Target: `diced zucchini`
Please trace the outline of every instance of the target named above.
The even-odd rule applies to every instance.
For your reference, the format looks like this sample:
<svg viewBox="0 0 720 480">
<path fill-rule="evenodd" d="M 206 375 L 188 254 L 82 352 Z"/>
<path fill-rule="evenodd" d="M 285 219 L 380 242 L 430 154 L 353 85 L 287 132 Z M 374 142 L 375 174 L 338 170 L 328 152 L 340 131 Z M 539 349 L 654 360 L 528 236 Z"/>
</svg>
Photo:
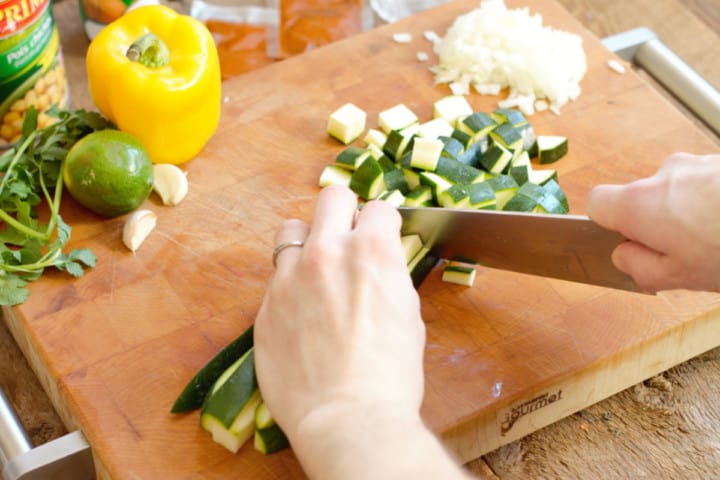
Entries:
<svg viewBox="0 0 720 480">
<path fill-rule="evenodd" d="M 377 129 L 369 129 L 365 137 L 364 138 L 364 142 L 368 145 L 375 145 L 381 149 L 385 143 L 387 139 L 387 135 L 381 131 Z"/>
<path fill-rule="evenodd" d="M 498 124 L 507 123 L 515 127 L 519 127 L 520 126 L 528 123 L 526 117 L 518 110 L 513 109 L 509 108 L 499 108 L 491 113 L 491 116 Z"/>
<path fill-rule="evenodd" d="M 438 203 L 445 208 L 467 208 L 470 202 L 469 197 L 469 191 L 468 186 L 460 184 L 454 184 L 449 188 L 440 193 L 438 199 Z"/>
<path fill-rule="evenodd" d="M 421 124 L 418 127 L 417 133 L 420 137 L 436 139 L 440 137 L 449 137 L 452 133 L 454 129 L 452 125 L 442 118 L 436 118 Z"/>
<path fill-rule="evenodd" d="M 490 138 L 496 143 L 504 147 L 509 150 L 514 151 L 517 149 L 522 147 L 523 143 L 523 139 L 522 137 L 516 128 L 508 123 L 504 123 L 499 125 L 489 133 Z"/>
<path fill-rule="evenodd" d="M 186 386 L 176 400 L 171 409 L 171 413 L 181 413 L 197 409 L 201 407 L 208 393 L 220 376 L 241 357 L 246 354 L 253 345 L 253 327 L 252 325 L 219 352 L 199 370 Z"/>
<path fill-rule="evenodd" d="M 325 166 L 320 176 L 319 183 L 319 187 L 325 187 L 331 185 L 340 185 L 349 187 L 352 175 L 352 171 L 334 164 Z"/>
<path fill-rule="evenodd" d="M 442 141 L 444 144 L 443 150 L 441 154 L 443 156 L 453 158 L 457 158 L 464 150 L 464 145 L 458 140 L 450 136 L 441 136 L 437 138 Z"/>
<path fill-rule="evenodd" d="M 408 235 L 401 236 L 401 241 L 405 254 L 406 264 L 409 264 L 412 260 L 423 247 L 423 242 L 419 235 L 415 234 Z"/>
<path fill-rule="evenodd" d="M 510 167 L 508 174 L 514 178 L 518 185 L 523 185 L 529 181 L 529 176 L 530 170 L 528 165 L 519 165 L 521 166 Z"/>
<path fill-rule="evenodd" d="M 445 190 L 449 188 L 453 185 L 450 181 L 432 172 L 420 172 L 420 181 L 422 185 L 428 185 L 432 190 L 433 194 L 433 198 L 436 202 L 441 193 Z"/>
<path fill-rule="evenodd" d="M 536 137 L 533 129 L 530 123 L 526 123 L 515 127 L 520 134 L 523 140 L 522 147 L 524 150 L 529 151 L 533 146 L 536 142 Z"/>
<path fill-rule="evenodd" d="M 557 178 L 557 174 L 556 170 L 552 169 L 539 169 L 541 170 L 533 169 L 529 174 L 529 182 L 539 185 L 544 185 L 549 181 Z"/>
<path fill-rule="evenodd" d="M 433 118 L 442 118 L 455 127 L 456 121 L 459 117 L 464 117 L 472 113 L 472 109 L 464 96 L 460 95 L 452 95 L 441 98 L 433 103 Z"/>
<path fill-rule="evenodd" d="M 497 125 L 490 115 L 484 112 L 473 112 L 473 113 L 457 120 L 457 129 L 462 131 L 471 136 L 474 142 L 488 135 Z"/>
<path fill-rule="evenodd" d="M 405 175 L 402 170 L 398 168 L 393 169 L 388 171 L 385 171 L 384 176 L 385 189 L 389 191 L 396 190 L 403 195 L 404 195 L 410 191 Z"/>
<path fill-rule="evenodd" d="M 429 138 L 417 137 L 414 142 L 410 164 L 412 167 L 424 170 L 431 171 L 435 170 L 441 155 L 444 145 L 441 140 Z"/>
<path fill-rule="evenodd" d="M 496 198 L 496 207 L 498 210 L 502 210 L 507 202 L 509 200 L 515 195 L 519 188 L 517 183 L 510 175 L 499 175 L 485 181 L 494 191 Z"/>
<path fill-rule="evenodd" d="M 433 192 L 432 188 L 428 185 L 423 185 L 419 184 L 409 192 L 405 197 L 405 206 L 422 206 L 427 204 L 433 201 Z"/>
<path fill-rule="evenodd" d="M 414 134 L 404 134 L 398 130 L 393 130 L 387 135 L 387 139 L 382 149 L 387 156 L 396 161 L 399 161 L 405 152 L 411 149 L 414 142 L 415 136 Z"/>
<path fill-rule="evenodd" d="M 346 145 L 352 142 L 360 136 L 364 130 L 366 125 L 366 112 L 351 103 L 347 103 L 331 114 L 328 120 L 327 131 L 330 135 Z"/>
<path fill-rule="evenodd" d="M 473 144 L 473 140 L 472 136 L 458 129 L 454 129 L 450 137 L 461 143 L 464 150 Z"/>
<path fill-rule="evenodd" d="M 352 170 L 357 169 L 363 162 L 367 158 L 371 156 L 370 151 L 365 148 L 350 146 L 343 150 L 336 156 L 335 163 L 338 166 Z"/>
<path fill-rule="evenodd" d="M 552 191 L 538 185 L 528 182 L 517 191 L 516 195 L 505 204 L 504 210 L 529 212 L 562 214 L 567 213 L 567 208 L 563 206 L 561 202 Z"/>
<path fill-rule="evenodd" d="M 528 152 L 523 149 L 519 148 L 520 149 L 516 149 L 511 160 L 510 165 L 511 167 L 520 166 L 527 166 L 531 171 L 531 161 Z"/>
<path fill-rule="evenodd" d="M 554 196 L 560 203 L 566 212 L 570 211 L 569 210 L 569 206 L 567 198 L 564 192 L 559 185 L 556 180 L 551 179 L 542 186 L 545 192 L 550 194 Z"/>
<path fill-rule="evenodd" d="M 373 144 L 368 144 L 366 148 L 375 159 L 378 160 L 385 155 L 381 148 Z"/>
<path fill-rule="evenodd" d="M 410 263 L 408 266 L 414 287 L 417 289 L 439 261 L 439 258 L 431 254 L 429 247 L 423 247 L 423 248 Z"/>
<path fill-rule="evenodd" d="M 420 180 L 419 173 L 411 168 L 402 167 L 400 168 L 404 175 L 409 188 L 412 190 L 416 188 L 416 187 L 420 185 Z"/>
<path fill-rule="evenodd" d="M 487 138 L 484 138 L 468 146 L 456 159 L 460 162 L 473 167 L 482 168 L 482 162 L 483 152 L 486 150 Z"/>
<path fill-rule="evenodd" d="M 496 197 L 495 192 L 488 182 L 481 182 L 479 183 L 475 183 L 468 186 L 469 200 L 469 205 L 471 208 L 482 209 L 496 209 Z"/>
<path fill-rule="evenodd" d="M 555 162 L 567 154 L 568 150 L 568 141 L 567 137 L 561 136 L 537 136 L 538 160 L 540 164 L 547 164 Z"/>
<path fill-rule="evenodd" d="M 476 269 L 473 267 L 461 265 L 447 264 L 444 269 L 442 276 L 442 281 L 450 283 L 453 283 L 469 287 L 473 285 L 476 275 Z"/>
<path fill-rule="evenodd" d="M 358 196 L 367 200 L 373 199 L 380 195 L 385 189 L 384 172 L 377 160 L 370 156 L 352 173 L 350 184 L 350 189 L 354 191 Z"/>
<path fill-rule="evenodd" d="M 538 203 L 536 207 L 532 212 L 539 213 L 562 214 L 567 214 L 567 209 L 563 207 L 562 203 L 553 194 L 546 192 L 545 193 Z"/>
<path fill-rule="evenodd" d="M 392 190 L 384 192 L 377 197 L 378 200 L 382 200 L 387 202 L 391 204 L 396 207 L 403 206 L 405 199 L 405 197 L 401 191 L 397 189 Z"/>
<path fill-rule="evenodd" d="M 270 412 L 263 401 L 257 407 L 255 413 L 255 426 L 254 447 L 263 454 L 271 454 L 289 447 L 289 442 L 284 433 L 276 423 Z"/>
<path fill-rule="evenodd" d="M 418 122 L 418 116 L 404 104 L 399 104 L 380 112 L 378 119 L 378 126 L 387 134 L 394 130 L 401 130 L 409 126 Z"/>
<path fill-rule="evenodd" d="M 260 396 L 255 376 L 254 363 L 254 350 L 252 346 L 248 351 L 227 369 L 216 381 L 202 405 L 201 416 L 201 426 L 212 434 L 213 440 L 234 453 L 252 436 L 254 429 L 254 415 L 255 409 L 260 401 Z"/>
<path fill-rule="evenodd" d="M 485 172 L 481 170 L 451 158 L 441 156 L 438 161 L 434 172 L 442 176 L 455 183 L 466 184 L 476 183 L 485 180 Z"/>
<path fill-rule="evenodd" d="M 482 157 L 480 161 L 481 165 L 490 172 L 495 174 L 499 174 L 505 171 L 511 160 L 513 155 L 511 151 L 498 144 L 492 144 Z"/>
</svg>

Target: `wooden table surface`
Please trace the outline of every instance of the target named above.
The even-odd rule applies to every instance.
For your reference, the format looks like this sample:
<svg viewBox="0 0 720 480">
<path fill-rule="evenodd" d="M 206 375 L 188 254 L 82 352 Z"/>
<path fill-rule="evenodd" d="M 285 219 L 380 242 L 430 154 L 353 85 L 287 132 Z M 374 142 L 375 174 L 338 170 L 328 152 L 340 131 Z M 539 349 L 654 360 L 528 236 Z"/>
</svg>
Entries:
<svg viewBox="0 0 720 480">
<path fill-rule="evenodd" d="M 498 450 L 471 464 L 478 476 L 490 478 L 623 478 L 629 476 L 645 476 L 649 478 L 701 478 L 709 476 L 720 466 L 720 454 L 712 444 L 718 433 L 717 420 L 720 416 L 720 404 L 713 378 L 720 369 L 720 353 L 712 351 L 664 374 Z M 606 2 L 602 0 L 560 0 L 583 24 L 599 37 L 644 25 L 654 30 L 665 43 L 715 86 L 720 86 L 720 10 L 716 0 Z M 4 327 L 0 332 L 1 357 L 0 383 L 7 391 L 36 445 L 63 434 L 63 429 L 45 401 L 37 396 L 39 389 L 36 383 L 26 382 L 29 371 L 7 337 Z M 74 107 L 92 107 L 87 92 L 82 59 L 87 42 L 80 28 L 76 2 L 65 0 L 56 3 L 54 7 L 61 33 Z"/>
</svg>

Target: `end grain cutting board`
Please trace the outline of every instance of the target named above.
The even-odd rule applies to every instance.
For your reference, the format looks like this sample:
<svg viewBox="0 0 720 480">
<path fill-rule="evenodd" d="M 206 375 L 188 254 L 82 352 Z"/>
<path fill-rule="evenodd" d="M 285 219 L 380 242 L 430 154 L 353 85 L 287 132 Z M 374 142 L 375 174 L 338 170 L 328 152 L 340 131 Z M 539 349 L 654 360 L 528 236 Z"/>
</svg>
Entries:
<svg viewBox="0 0 720 480">
<path fill-rule="evenodd" d="M 457 16 L 479 6 L 477 1 L 452 2 L 441 7 L 228 81 L 224 86 L 223 118 L 218 132 L 198 158 L 186 165 L 191 194 L 178 207 L 162 207 L 154 197 L 145 204 L 159 214 L 159 227 L 134 255 L 121 244 L 122 219 L 97 219 L 67 200 L 62 214 L 73 228 L 72 247 L 90 247 L 100 259 L 97 267 L 78 280 L 51 271 L 33 285 L 29 301 L 7 312 L 8 324 L 69 428 L 82 430 L 92 446 L 100 477 L 122 479 L 303 478 L 291 451 L 264 457 L 248 445 L 234 456 L 214 443 L 200 427 L 197 413 L 175 417 L 168 413 L 172 402 L 197 369 L 253 321 L 270 274 L 273 234 L 285 217 L 310 219 L 320 171 L 343 148 L 324 132 L 328 115 L 345 101 L 365 108 L 372 127 L 380 111 L 401 102 L 429 120 L 433 102 L 450 92 L 446 86 L 435 86 L 427 63 L 417 62 L 415 52 L 432 49 L 421 33 L 431 29 L 442 35 Z M 462 461 L 469 460 L 570 414 L 691 357 L 720 344 L 720 296 L 706 293 L 676 292 L 647 296 L 481 268 L 472 289 L 441 282 L 438 270 L 419 288 L 427 331 L 425 419 Z M 555 165 L 574 214 L 584 212 L 584 197 L 594 184 L 627 181 L 653 173 L 665 157 L 675 151 L 710 152 L 714 144 L 631 70 L 621 76 L 605 66 L 612 54 L 553 0 L 512 1 L 510 7 L 526 6 L 543 15 L 545 24 L 582 35 L 589 65 L 579 100 L 564 107 L 560 116 L 545 112 L 529 117 L 537 133 L 570 137 L 570 154 Z M 472 95 L 468 98 L 475 110 L 492 111 L 498 98 Z M 391 41 L 392 32 L 412 32 L 414 40 L 405 46 Z"/>
</svg>

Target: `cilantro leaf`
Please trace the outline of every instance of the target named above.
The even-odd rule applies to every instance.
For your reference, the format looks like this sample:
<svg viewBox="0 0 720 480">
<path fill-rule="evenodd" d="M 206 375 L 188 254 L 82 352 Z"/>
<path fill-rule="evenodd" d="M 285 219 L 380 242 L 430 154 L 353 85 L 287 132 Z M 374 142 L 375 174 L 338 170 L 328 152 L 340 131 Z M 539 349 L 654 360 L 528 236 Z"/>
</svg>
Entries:
<svg viewBox="0 0 720 480">
<path fill-rule="evenodd" d="M 0 305 L 5 305 L 10 306 L 23 303 L 29 297 L 29 290 L 26 288 L 27 282 L 14 275 L 0 275 Z"/>
</svg>

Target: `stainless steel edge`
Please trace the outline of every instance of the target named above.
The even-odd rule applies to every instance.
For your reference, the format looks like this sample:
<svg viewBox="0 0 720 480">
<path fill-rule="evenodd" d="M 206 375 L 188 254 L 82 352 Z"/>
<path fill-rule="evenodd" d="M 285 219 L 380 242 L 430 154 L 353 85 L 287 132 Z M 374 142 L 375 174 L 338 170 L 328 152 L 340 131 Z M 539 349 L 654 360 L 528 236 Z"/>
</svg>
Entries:
<svg viewBox="0 0 720 480">
<path fill-rule="evenodd" d="M 652 30 L 641 27 L 604 38 L 602 42 L 607 48 L 626 60 L 634 63 L 643 68 L 656 79 L 714 131 L 720 136 L 720 92 L 702 77 L 662 42 Z"/>
<path fill-rule="evenodd" d="M 2 480 L 92 480 L 96 477 L 94 465 L 90 446 L 81 432 L 75 431 L 33 448 L 31 443 L 25 431 L 2 389 L 0 387 L 0 472 Z"/>
</svg>

